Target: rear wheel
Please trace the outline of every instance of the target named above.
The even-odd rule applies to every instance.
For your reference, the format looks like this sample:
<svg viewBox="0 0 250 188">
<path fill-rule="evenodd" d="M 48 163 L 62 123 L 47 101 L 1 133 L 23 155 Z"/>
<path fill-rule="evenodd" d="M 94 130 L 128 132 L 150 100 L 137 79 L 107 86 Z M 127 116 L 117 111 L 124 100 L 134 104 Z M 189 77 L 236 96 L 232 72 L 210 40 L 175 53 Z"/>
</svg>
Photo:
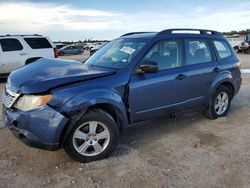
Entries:
<svg viewBox="0 0 250 188">
<path fill-rule="evenodd" d="M 60 56 L 64 56 L 66 54 L 64 52 L 60 52 L 59 54 Z"/>
<path fill-rule="evenodd" d="M 118 141 L 118 129 L 116 124 L 112 117 L 109 114 L 102 110 L 93 110 L 84 115 L 75 126 L 72 130 L 64 146 L 65 151 L 74 159 L 80 162 L 91 162 L 91 161 L 103 159 L 109 156 L 115 148 Z"/>
<path fill-rule="evenodd" d="M 228 87 L 224 86 L 220 86 L 214 94 L 211 99 L 210 104 L 209 102 L 208 108 L 206 114 L 210 119 L 216 119 L 219 117 L 225 117 L 229 110 L 231 105 L 232 95 L 232 89 Z"/>
</svg>

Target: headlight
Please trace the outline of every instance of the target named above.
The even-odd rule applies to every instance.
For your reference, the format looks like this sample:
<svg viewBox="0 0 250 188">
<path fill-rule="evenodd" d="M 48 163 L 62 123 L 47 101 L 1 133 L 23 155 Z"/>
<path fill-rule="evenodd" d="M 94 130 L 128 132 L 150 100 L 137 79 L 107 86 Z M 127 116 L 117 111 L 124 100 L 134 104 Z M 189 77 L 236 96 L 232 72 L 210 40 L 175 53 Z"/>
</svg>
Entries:
<svg viewBox="0 0 250 188">
<path fill-rule="evenodd" d="M 26 111 L 31 110 L 40 106 L 47 104 L 52 97 L 52 95 L 22 95 L 24 96 L 20 97 L 14 105 L 14 107 L 18 109 L 19 110 Z"/>
</svg>

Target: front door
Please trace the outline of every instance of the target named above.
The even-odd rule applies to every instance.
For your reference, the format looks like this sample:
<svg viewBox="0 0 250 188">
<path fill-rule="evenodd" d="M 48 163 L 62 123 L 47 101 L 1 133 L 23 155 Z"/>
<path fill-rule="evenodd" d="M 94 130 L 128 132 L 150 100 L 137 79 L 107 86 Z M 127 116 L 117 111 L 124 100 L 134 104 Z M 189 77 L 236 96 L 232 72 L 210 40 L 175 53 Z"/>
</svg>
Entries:
<svg viewBox="0 0 250 188">
<path fill-rule="evenodd" d="M 143 73 L 133 74 L 131 77 L 129 87 L 129 105 L 131 122 L 134 122 L 142 120 L 148 119 L 166 114 L 181 109 L 187 97 L 186 90 L 187 92 L 187 86 L 185 74 L 185 69 L 182 65 L 182 40 L 177 40 L 172 39 L 168 40 L 164 40 L 156 43 L 141 61 L 140 64 L 142 64 L 149 61 L 157 63 L 159 70 L 157 73 Z"/>
</svg>

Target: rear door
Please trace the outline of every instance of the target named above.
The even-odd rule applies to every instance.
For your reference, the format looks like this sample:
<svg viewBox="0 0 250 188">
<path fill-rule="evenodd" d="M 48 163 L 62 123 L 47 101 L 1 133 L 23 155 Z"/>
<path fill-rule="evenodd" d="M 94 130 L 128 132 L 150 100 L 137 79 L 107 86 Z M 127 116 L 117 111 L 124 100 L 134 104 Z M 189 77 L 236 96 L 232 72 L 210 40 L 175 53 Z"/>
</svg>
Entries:
<svg viewBox="0 0 250 188">
<path fill-rule="evenodd" d="M 51 42 L 45 37 L 28 37 L 28 36 L 23 38 L 25 42 L 26 42 L 30 49 L 27 53 L 28 53 L 29 58 L 36 57 L 41 57 L 54 58 L 54 50 Z"/>
<path fill-rule="evenodd" d="M 187 88 L 188 99 L 185 108 L 190 108 L 204 104 L 207 100 L 208 94 L 212 84 L 215 78 L 219 73 L 220 71 L 218 63 L 216 60 L 215 55 L 212 50 L 211 45 L 208 40 L 199 38 L 191 38 L 189 39 L 185 39 L 185 57 L 186 79 L 188 87 Z"/>
<path fill-rule="evenodd" d="M 0 39 L 0 43 L 2 52 L 1 51 L 0 57 L 1 55 L 0 60 L 1 60 L 0 65 L 2 68 L 1 73 L 3 74 L 8 73 L 21 67 L 25 64 L 23 55 L 25 55 L 25 50 L 23 46 L 18 39 L 14 38 L 3 38 L 5 39 Z"/>
</svg>

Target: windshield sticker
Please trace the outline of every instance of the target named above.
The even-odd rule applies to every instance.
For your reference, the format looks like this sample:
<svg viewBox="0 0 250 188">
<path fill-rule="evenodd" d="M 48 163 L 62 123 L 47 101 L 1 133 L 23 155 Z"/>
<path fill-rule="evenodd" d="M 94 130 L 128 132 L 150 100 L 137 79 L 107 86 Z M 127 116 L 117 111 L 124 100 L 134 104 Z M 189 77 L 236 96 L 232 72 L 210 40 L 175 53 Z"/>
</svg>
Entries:
<svg viewBox="0 0 250 188">
<path fill-rule="evenodd" d="M 122 59 L 122 62 L 125 63 L 127 62 L 127 59 Z"/>
<path fill-rule="evenodd" d="M 119 50 L 125 53 L 130 54 L 130 55 L 136 51 L 137 50 L 130 47 L 124 47 Z"/>
</svg>

